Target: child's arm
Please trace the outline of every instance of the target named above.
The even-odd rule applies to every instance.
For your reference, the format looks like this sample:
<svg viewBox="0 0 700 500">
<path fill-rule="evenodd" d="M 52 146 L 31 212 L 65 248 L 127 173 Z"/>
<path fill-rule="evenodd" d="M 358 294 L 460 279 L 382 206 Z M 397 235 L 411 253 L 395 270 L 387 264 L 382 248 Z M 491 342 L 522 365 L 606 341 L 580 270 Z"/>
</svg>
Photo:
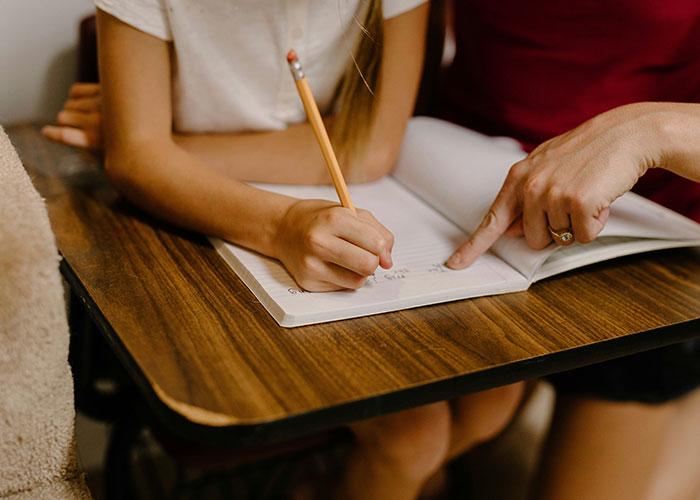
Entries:
<svg viewBox="0 0 700 500">
<path fill-rule="evenodd" d="M 383 54 L 378 89 L 374 89 L 376 98 L 376 109 L 368 143 L 363 157 L 356 159 L 360 163 L 347 171 L 346 177 L 349 182 L 367 182 L 387 174 L 393 169 L 407 123 L 412 114 L 420 80 L 425 49 L 425 39 L 429 7 L 427 3 L 384 22 Z M 255 134 L 217 135 L 194 134 L 178 136 L 176 140 L 180 145 L 226 175 L 245 181 L 312 184 L 331 182 L 309 123 L 303 123 L 284 130 Z M 233 164 L 230 158 L 243 157 L 248 161 Z"/>
<path fill-rule="evenodd" d="M 99 62 L 101 69 L 105 142 L 105 169 L 111 181 L 130 200 L 156 215 L 179 225 L 229 240 L 281 260 L 303 288 L 310 290 L 325 290 L 360 287 L 379 264 L 387 268 L 391 265 L 390 252 L 394 237 L 367 212 L 361 212 L 359 216 L 333 203 L 316 200 L 299 200 L 255 189 L 225 176 L 176 144 L 173 138 L 170 88 L 171 70 L 168 43 L 137 30 L 101 11 L 97 11 Z"/>
<path fill-rule="evenodd" d="M 428 7 L 425 3 L 419 7 L 385 22 L 382 66 L 376 104 L 376 112 L 367 147 L 356 168 L 351 169 L 347 179 L 351 182 L 361 182 L 375 179 L 388 173 L 393 168 L 406 124 L 412 113 L 421 73 L 423 58 Z M 328 183 L 330 179 L 311 128 L 307 122 L 279 131 L 237 134 L 180 134 L 172 136 L 178 145 L 227 177 L 247 181 L 312 184 Z M 101 148 L 98 89 L 94 85 L 77 84 L 63 110 L 58 116 L 59 126 L 45 127 L 45 134 L 55 140 L 92 149 Z M 235 161 L 242 157 L 247 161 Z"/>
<path fill-rule="evenodd" d="M 378 91 L 376 95 L 376 110 L 366 151 L 366 156 L 361 162 L 357 171 L 366 177 L 355 181 L 367 181 L 378 178 L 391 172 L 395 164 L 408 120 L 412 116 L 420 82 L 424 60 L 429 4 L 425 3 L 416 8 L 384 22 L 383 56 L 381 66 Z"/>
</svg>

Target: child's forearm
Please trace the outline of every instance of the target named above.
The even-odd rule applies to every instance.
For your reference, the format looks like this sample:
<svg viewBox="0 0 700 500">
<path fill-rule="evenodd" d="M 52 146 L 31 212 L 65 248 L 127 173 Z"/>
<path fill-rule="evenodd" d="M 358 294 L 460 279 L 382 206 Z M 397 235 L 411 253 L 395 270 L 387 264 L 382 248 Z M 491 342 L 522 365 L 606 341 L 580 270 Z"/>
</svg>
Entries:
<svg viewBox="0 0 700 500">
<path fill-rule="evenodd" d="M 428 6 L 424 5 L 385 22 L 385 28 L 379 86 L 376 96 L 374 114 L 367 145 L 353 161 L 351 168 L 341 163 L 349 182 L 368 182 L 389 173 L 393 167 L 401 144 L 405 127 L 412 113 L 422 70 Z M 239 134 L 210 134 L 176 135 L 175 142 L 227 177 L 248 181 L 299 184 L 324 184 L 330 181 L 318 144 L 308 123 L 301 123 L 280 131 Z"/>
<path fill-rule="evenodd" d="M 153 214 L 177 225 L 223 238 L 282 261 L 299 285 L 308 291 L 323 291 L 361 287 L 378 266 L 391 267 L 391 251 L 394 236 L 366 211 L 358 210 L 357 214 L 332 202 L 320 200 L 299 200 L 256 189 L 221 175 L 171 141 L 151 140 L 128 142 L 125 149 L 109 150 L 105 162 L 106 171 L 112 182 L 127 198 Z"/>
<path fill-rule="evenodd" d="M 180 147 L 198 158 L 223 176 L 241 181 L 283 184 L 329 184 L 331 179 L 316 138 L 308 121 L 279 131 L 229 134 L 175 134 L 173 139 Z M 370 181 L 388 173 L 393 167 L 400 142 L 401 128 L 397 138 L 390 142 L 382 141 L 385 136 L 379 137 L 365 149 L 360 157 L 354 158 L 352 166 L 343 164 L 343 159 L 339 158 L 347 180 L 352 183 Z"/>
<path fill-rule="evenodd" d="M 149 140 L 142 144 L 131 144 L 126 151 L 108 152 L 105 161 L 106 171 L 112 183 L 131 201 L 152 214 L 176 225 L 228 240 L 270 256 L 276 257 L 275 240 L 281 219 L 296 200 L 257 189 L 223 176 L 195 157 L 171 142 Z"/>
<path fill-rule="evenodd" d="M 175 134 L 174 140 L 178 146 L 195 156 L 223 176 L 242 181 L 284 184 L 325 184 L 331 181 L 315 137 L 308 123 L 303 123 L 278 131 L 227 134 Z"/>
</svg>

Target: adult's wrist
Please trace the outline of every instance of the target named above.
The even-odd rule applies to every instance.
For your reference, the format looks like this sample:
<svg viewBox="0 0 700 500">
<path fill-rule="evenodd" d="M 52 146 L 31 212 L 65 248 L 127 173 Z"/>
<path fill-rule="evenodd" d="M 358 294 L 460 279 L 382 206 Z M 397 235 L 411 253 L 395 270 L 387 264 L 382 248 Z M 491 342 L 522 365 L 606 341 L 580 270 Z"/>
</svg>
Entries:
<svg viewBox="0 0 700 500">
<path fill-rule="evenodd" d="M 687 171 L 690 165 L 697 164 L 700 160 L 700 105 L 680 103 L 655 103 L 656 109 L 649 114 L 648 118 L 652 123 L 653 136 L 649 138 L 650 147 L 656 151 L 654 167 L 659 167 L 681 175 L 687 175 Z"/>
</svg>

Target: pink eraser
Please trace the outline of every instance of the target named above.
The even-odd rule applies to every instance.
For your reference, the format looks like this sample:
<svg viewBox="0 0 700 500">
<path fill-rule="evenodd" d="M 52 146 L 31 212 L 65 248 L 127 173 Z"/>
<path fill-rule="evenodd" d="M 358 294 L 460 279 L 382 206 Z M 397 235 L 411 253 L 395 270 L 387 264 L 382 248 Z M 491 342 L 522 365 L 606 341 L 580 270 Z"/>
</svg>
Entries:
<svg viewBox="0 0 700 500">
<path fill-rule="evenodd" d="M 292 62 L 296 60 L 297 60 L 297 55 L 296 53 L 293 49 L 289 51 L 287 55 L 287 61 L 291 63 Z"/>
</svg>

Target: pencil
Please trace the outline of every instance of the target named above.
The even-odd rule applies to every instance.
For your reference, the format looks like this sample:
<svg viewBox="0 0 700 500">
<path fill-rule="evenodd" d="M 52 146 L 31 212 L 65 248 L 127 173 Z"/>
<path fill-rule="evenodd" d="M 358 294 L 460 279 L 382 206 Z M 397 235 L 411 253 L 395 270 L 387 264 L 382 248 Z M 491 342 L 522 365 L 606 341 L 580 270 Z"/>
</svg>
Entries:
<svg viewBox="0 0 700 500">
<path fill-rule="evenodd" d="M 357 214 L 351 199 L 336 157 L 316 103 L 311 92 L 309 85 L 295 51 L 291 49 L 287 55 L 287 60 L 306 113 L 308 120 L 317 139 L 330 174 L 334 186 L 340 200 L 342 206 L 351 210 Z"/>
</svg>

